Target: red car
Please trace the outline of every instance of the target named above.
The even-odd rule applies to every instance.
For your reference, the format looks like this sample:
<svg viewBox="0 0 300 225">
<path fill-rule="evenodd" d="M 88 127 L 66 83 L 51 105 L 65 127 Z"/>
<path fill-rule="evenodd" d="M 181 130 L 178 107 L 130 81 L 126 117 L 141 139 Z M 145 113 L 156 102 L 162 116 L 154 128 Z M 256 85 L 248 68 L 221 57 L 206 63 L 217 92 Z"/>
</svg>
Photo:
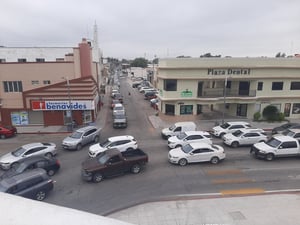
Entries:
<svg viewBox="0 0 300 225">
<path fill-rule="evenodd" d="M 0 138 L 3 139 L 14 136 L 17 132 L 17 131 L 16 127 L 7 125 L 0 125 Z"/>
</svg>

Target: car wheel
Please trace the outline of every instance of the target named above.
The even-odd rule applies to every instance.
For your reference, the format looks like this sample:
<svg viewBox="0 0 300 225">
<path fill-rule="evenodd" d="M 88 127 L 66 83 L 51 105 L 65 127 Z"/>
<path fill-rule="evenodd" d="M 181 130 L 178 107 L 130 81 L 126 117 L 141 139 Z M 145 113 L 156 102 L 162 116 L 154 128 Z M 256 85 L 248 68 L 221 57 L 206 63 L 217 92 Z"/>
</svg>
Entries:
<svg viewBox="0 0 300 225">
<path fill-rule="evenodd" d="M 225 134 L 226 133 L 222 133 L 218 136 L 221 138 L 223 138 L 223 137 Z"/>
<path fill-rule="evenodd" d="M 209 161 L 213 164 L 218 164 L 220 160 L 219 159 L 218 157 L 214 157 Z"/>
<path fill-rule="evenodd" d="M 130 151 L 135 150 L 131 147 L 129 148 L 127 148 L 126 151 Z"/>
<path fill-rule="evenodd" d="M 52 176 L 56 173 L 55 172 L 54 170 L 50 170 L 46 173 L 50 176 Z"/>
<path fill-rule="evenodd" d="M 53 157 L 52 153 L 49 152 L 44 155 L 48 158 L 52 158 Z"/>
<path fill-rule="evenodd" d="M 40 190 L 42 191 L 37 192 L 35 196 L 35 199 L 39 201 L 43 201 L 46 197 L 46 192 L 44 190 Z"/>
<path fill-rule="evenodd" d="M 141 166 L 138 164 L 134 164 L 131 168 L 131 172 L 134 174 L 138 174 L 141 170 Z"/>
<path fill-rule="evenodd" d="M 272 161 L 274 158 L 274 154 L 270 153 L 265 156 L 267 157 L 265 157 L 267 161 Z"/>
<path fill-rule="evenodd" d="M 103 179 L 103 175 L 99 173 L 97 173 L 93 175 L 93 181 L 94 183 L 98 183 L 102 181 Z"/>
<path fill-rule="evenodd" d="M 94 143 L 98 143 L 99 141 L 99 136 L 95 136 L 94 141 Z"/>
<path fill-rule="evenodd" d="M 236 148 L 240 145 L 239 144 L 237 141 L 233 141 L 235 142 L 232 142 L 231 147 Z"/>
<path fill-rule="evenodd" d="M 79 143 L 76 147 L 76 150 L 81 150 L 82 149 L 82 145 L 80 144 Z"/>
<path fill-rule="evenodd" d="M 3 134 L 1 134 L 0 137 L 1 139 L 5 139 L 7 137 Z"/>
<path fill-rule="evenodd" d="M 180 166 L 186 166 L 187 164 L 187 160 L 185 159 L 180 159 L 178 163 L 179 163 Z"/>
<path fill-rule="evenodd" d="M 12 168 L 16 168 L 19 164 L 18 162 L 13 162 L 15 163 L 12 163 L 10 167 Z"/>
</svg>

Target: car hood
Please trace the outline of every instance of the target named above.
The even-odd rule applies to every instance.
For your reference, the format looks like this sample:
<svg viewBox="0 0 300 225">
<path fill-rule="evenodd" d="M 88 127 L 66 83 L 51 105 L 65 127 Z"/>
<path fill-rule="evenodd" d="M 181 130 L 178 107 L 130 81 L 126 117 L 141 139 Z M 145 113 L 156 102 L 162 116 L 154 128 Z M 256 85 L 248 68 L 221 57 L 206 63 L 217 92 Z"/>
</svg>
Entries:
<svg viewBox="0 0 300 225">
<path fill-rule="evenodd" d="M 3 163 L 11 163 L 16 161 L 20 159 L 21 159 L 21 157 L 17 157 L 13 155 L 11 154 L 13 153 L 8 153 L 4 155 L 0 158 L 0 162 Z"/>
<path fill-rule="evenodd" d="M 181 157 L 186 156 L 186 153 L 183 152 L 181 148 L 182 147 L 178 147 L 178 148 L 173 149 L 169 151 L 169 154 L 173 157 Z"/>
<path fill-rule="evenodd" d="M 224 135 L 223 138 L 223 139 L 227 139 L 234 140 L 232 139 L 236 140 L 238 138 L 231 133 L 228 133 Z"/>
<path fill-rule="evenodd" d="M 265 151 L 274 149 L 274 148 L 268 145 L 264 142 L 260 142 L 255 144 L 254 143 L 254 147 L 255 147 L 260 150 L 264 150 Z"/>
<path fill-rule="evenodd" d="M 80 141 L 80 139 L 76 139 L 69 136 L 67 137 L 64 139 L 63 138 L 63 143 L 75 143 Z"/>
<path fill-rule="evenodd" d="M 213 130 L 218 131 L 223 131 L 224 130 L 221 126 L 217 126 L 213 128 Z"/>
<path fill-rule="evenodd" d="M 96 153 L 105 151 L 107 149 L 102 147 L 101 147 L 99 143 L 92 145 L 89 147 L 89 151 L 92 153 Z"/>
<path fill-rule="evenodd" d="M 172 132 L 168 129 L 170 128 L 164 128 L 163 130 L 162 128 L 162 133 L 165 134 L 171 133 Z"/>
<path fill-rule="evenodd" d="M 98 158 L 92 158 L 85 160 L 82 164 L 82 169 L 85 170 L 92 171 L 96 169 L 98 169 L 104 167 L 104 165 L 99 163 L 98 160 Z"/>
<path fill-rule="evenodd" d="M 172 142 L 177 142 L 180 140 L 176 137 L 178 136 L 173 136 L 167 139 L 169 140 L 167 141 Z"/>
</svg>

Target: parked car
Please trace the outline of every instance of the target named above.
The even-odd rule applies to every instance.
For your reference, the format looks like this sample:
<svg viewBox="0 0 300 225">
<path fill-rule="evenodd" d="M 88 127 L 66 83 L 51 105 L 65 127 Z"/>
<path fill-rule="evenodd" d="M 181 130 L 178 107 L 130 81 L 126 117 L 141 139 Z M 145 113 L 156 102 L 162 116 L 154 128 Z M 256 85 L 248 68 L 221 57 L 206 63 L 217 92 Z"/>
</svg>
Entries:
<svg viewBox="0 0 300 225">
<path fill-rule="evenodd" d="M 244 145 L 252 145 L 259 142 L 264 142 L 268 140 L 268 138 L 264 130 L 263 129 L 255 128 L 246 128 L 238 130 L 237 130 L 232 133 L 225 134 L 223 137 L 223 143 L 234 148 Z"/>
<path fill-rule="evenodd" d="M 133 150 L 138 148 L 138 145 L 136 139 L 132 136 L 128 135 L 124 135 L 122 136 L 116 136 L 108 138 L 107 140 L 102 143 L 92 145 L 89 149 L 89 156 L 91 157 L 95 157 L 99 154 L 111 148 L 115 148 L 119 150 L 121 152 Z"/>
<path fill-rule="evenodd" d="M 300 129 L 296 129 L 290 128 L 292 129 L 288 129 L 283 132 L 280 134 L 274 134 L 277 135 L 283 135 L 292 137 L 298 140 L 299 142 L 300 140 Z"/>
<path fill-rule="evenodd" d="M 115 107 L 113 109 L 113 115 L 121 115 L 119 114 L 124 115 L 125 115 L 125 110 L 124 106 L 120 103 L 119 104 L 115 104 Z"/>
<path fill-rule="evenodd" d="M 117 114 L 113 116 L 113 127 L 116 128 L 126 128 L 127 126 L 127 118 L 125 114 Z"/>
<path fill-rule="evenodd" d="M 46 157 L 42 156 L 35 156 L 26 158 L 20 160 L 16 166 L 1 174 L 0 179 L 11 177 L 24 172 L 30 170 L 38 168 L 41 168 L 45 170 L 49 176 L 53 176 L 60 168 L 60 164 L 59 160 L 53 157 L 51 158 Z"/>
<path fill-rule="evenodd" d="M 115 95 L 115 94 L 119 94 L 119 90 L 117 89 L 112 89 L 111 94 L 112 99 Z"/>
<path fill-rule="evenodd" d="M 0 138 L 3 139 L 10 137 L 11 137 L 17 134 L 17 130 L 16 127 L 8 125 L 0 125 Z"/>
<path fill-rule="evenodd" d="M 188 164 L 189 163 L 206 162 L 210 162 L 213 164 L 217 164 L 221 160 L 225 159 L 225 153 L 223 147 L 222 147 L 218 145 L 212 145 L 207 143 L 197 142 L 198 143 L 193 143 L 187 144 L 181 147 L 170 150 L 168 156 L 170 164 L 171 163 L 175 164 L 179 164 L 180 166 L 184 166 Z"/>
<path fill-rule="evenodd" d="M 252 153 L 255 157 L 259 158 L 263 158 L 267 160 L 267 161 L 271 161 L 276 157 L 295 157 L 295 156 L 299 157 L 300 155 L 300 146 L 298 140 L 294 138 L 287 136 L 280 135 L 278 136 L 274 136 L 266 142 L 257 143 L 252 146 L 250 152 L 251 155 Z"/>
<path fill-rule="evenodd" d="M 22 146 L 13 151 L 6 154 L 0 157 L 0 167 L 5 170 L 7 170 L 14 166 L 18 164 L 18 161 L 24 158 L 28 157 L 37 156 L 41 156 L 39 155 L 45 156 L 49 158 L 55 156 L 57 153 L 56 144 L 54 143 L 31 143 Z"/>
<path fill-rule="evenodd" d="M 98 128 L 94 126 L 88 126 L 79 129 L 74 132 L 69 136 L 65 138 L 62 142 L 62 146 L 64 149 L 68 149 L 72 150 L 72 149 L 76 150 L 80 150 L 83 146 L 92 142 L 97 143 L 99 140 L 100 136 L 100 132 L 101 128 Z"/>
<path fill-rule="evenodd" d="M 280 134 L 286 130 L 289 129 L 298 129 L 300 128 L 300 124 L 298 123 L 286 123 L 282 125 L 274 128 L 272 130 L 272 134 Z"/>
<path fill-rule="evenodd" d="M 112 99 L 111 104 L 111 108 L 112 110 L 115 106 L 115 105 L 120 103 L 121 102 L 117 99 Z"/>
<path fill-rule="evenodd" d="M 123 103 L 123 96 L 119 93 L 117 93 L 113 95 L 113 99 L 119 100 L 120 103 Z"/>
<path fill-rule="evenodd" d="M 166 128 L 162 129 L 161 134 L 162 138 L 164 139 L 168 139 L 169 137 L 177 135 L 182 132 L 189 131 L 195 131 L 196 129 L 196 124 L 193 122 L 188 121 L 186 122 L 178 122 L 174 124 L 168 128 Z"/>
<path fill-rule="evenodd" d="M 101 181 L 106 177 L 108 177 L 123 174 L 126 172 L 131 172 L 135 174 L 139 173 L 144 165 L 148 162 L 148 157 L 146 153 L 140 149 L 130 150 L 132 151 L 121 152 L 117 149 L 109 149 L 102 154 L 97 157 L 90 159 L 88 159 L 82 163 L 82 177 L 84 180 L 91 181 L 97 183 Z"/>
<path fill-rule="evenodd" d="M 157 98 L 157 93 L 152 91 L 148 92 L 144 94 L 144 98 L 145 100 L 149 100 L 155 98 Z"/>
<path fill-rule="evenodd" d="M 211 136 L 208 132 L 202 131 L 185 131 L 187 132 L 182 132 L 179 134 L 175 136 L 168 138 L 168 144 L 169 148 L 176 148 L 181 147 L 186 144 L 191 143 L 198 142 L 202 142 L 210 144 L 212 144 L 211 137 Z"/>
<path fill-rule="evenodd" d="M 155 99 L 151 99 L 150 102 L 150 106 L 156 110 L 158 110 L 159 99 L 157 98 L 153 98 Z"/>
<path fill-rule="evenodd" d="M 54 181 L 49 177 L 44 169 L 38 168 L 39 169 L 30 170 L 12 177 L 2 179 L 0 182 L 0 192 L 2 192 L 24 197 L 41 201 L 44 200 L 50 191 L 53 190 L 54 185 Z"/>
<path fill-rule="evenodd" d="M 147 90 L 153 90 L 153 88 L 151 87 L 141 87 L 139 90 L 140 93 L 144 93 L 146 89 Z"/>
<path fill-rule="evenodd" d="M 243 128 L 247 128 L 251 127 L 249 123 L 247 122 L 239 121 L 235 121 L 233 122 L 227 122 L 221 125 L 216 126 L 212 128 L 212 132 L 214 136 L 222 138 L 225 134 L 234 132 L 235 131 Z"/>
</svg>

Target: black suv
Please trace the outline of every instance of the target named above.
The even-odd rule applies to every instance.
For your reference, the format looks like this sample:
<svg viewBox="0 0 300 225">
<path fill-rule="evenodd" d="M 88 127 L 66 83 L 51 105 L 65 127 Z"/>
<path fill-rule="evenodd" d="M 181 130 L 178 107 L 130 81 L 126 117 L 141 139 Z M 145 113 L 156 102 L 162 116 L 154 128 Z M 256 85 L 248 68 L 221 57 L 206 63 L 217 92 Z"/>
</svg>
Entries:
<svg viewBox="0 0 300 225">
<path fill-rule="evenodd" d="M 11 177 L 24 172 L 30 170 L 38 168 L 41 168 L 45 170 L 49 176 L 53 176 L 60 168 L 60 163 L 57 159 L 52 157 L 50 158 L 42 156 L 35 156 L 31 157 L 25 158 L 17 162 L 15 166 L 4 172 L 0 177 L 0 179 Z"/>
<path fill-rule="evenodd" d="M 49 192 L 53 189 L 54 185 L 54 181 L 49 177 L 44 169 L 38 168 L 39 169 L 30 170 L 25 172 L 9 178 L 5 178 L 0 181 L 0 192 L 2 192 L 33 199 L 41 201 L 45 199 Z"/>
</svg>

